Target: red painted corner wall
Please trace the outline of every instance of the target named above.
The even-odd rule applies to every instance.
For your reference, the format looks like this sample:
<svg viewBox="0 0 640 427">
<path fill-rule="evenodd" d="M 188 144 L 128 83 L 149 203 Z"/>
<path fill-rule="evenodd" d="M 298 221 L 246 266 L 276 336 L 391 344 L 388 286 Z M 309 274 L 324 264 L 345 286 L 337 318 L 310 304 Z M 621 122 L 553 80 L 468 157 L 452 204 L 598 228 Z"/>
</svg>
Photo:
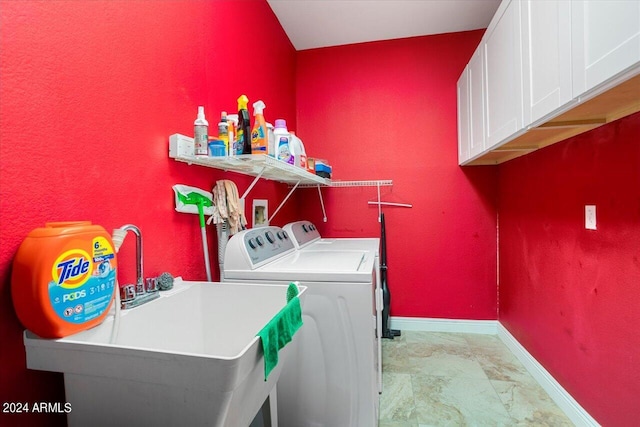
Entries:
<svg viewBox="0 0 640 427">
<path fill-rule="evenodd" d="M 402 316 L 465 319 L 497 319 L 496 268 L 496 168 L 461 168 L 457 165 L 456 82 L 482 36 L 483 30 L 301 51 L 297 57 L 297 92 L 298 132 L 304 142 L 308 156 L 328 159 L 333 167 L 333 178 L 341 180 L 392 179 L 393 187 L 381 187 L 383 201 L 412 204 L 412 208 L 384 208 L 388 245 L 389 286 L 392 292 L 391 316 Z M 378 210 L 366 202 L 376 199 L 376 187 L 334 188 L 323 190 L 328 221 L 324 224 L 319 198 L 311 193 L 300 208 L 303 216 L 315 222 L 323 235 L 331 237 L 379 236 Z"/>
<path fill-rule="evenodd" d="M 62 374 L 26 370 L 21 326 L 13 310 L 10 287 L 11 262 L 20 243 L 30 231 L 48 221 L 89 220 L 110 230 L 130 222 L 140 227 L 144 238 L 145 276 L 155 276 L 164 271 L 193 280 L 205 279 L 201 240 L 197 216 L 174 212 L 172 185 L 180 183 L 210 190 L 217 179 L 234 179 L 242 193 L 251 181 L 248 177 L 180 163 L 168 158 L 168 136 L 174 133 L 191 135 L 198 105 L 202 105 L 214 130 L 221 110 L 235 111 L 237 97 L 244 92 L 252 102 L 260 98 L 266 102 L 266 118 L 283 117 L 295 126 L 295 51 L 266 1 L 165 1 L 161 2 L 65 1 L 0 1 L 0 402 L 64 402 Z M 0 415 L 0 425 L 65 425 L 64 415 Z M 119 276 L 121 283 L 135 280 L 135 239 L 128 237 L 119 254 Z M 286 185 L 260 182 L 247 198 L 268 199 L 273 210 L 286 194 Z M 288 205 L 278 215 L 274 222 L 280 226 L 293 219 L 294 205 Z M 212 266 L 217 278 L 217 268 L 214 229 L 209 229 Z M 238 57 L 241 42 L 247 47 L 245 57 Z M 245 39 L 238 40 L 239 22 Z"/>
<path fill-rule="evenodd" d="M 499 279 L 500 321 L 594 418 L 604 426 L 636 426 L 640 417 L 640 334 L 638 330 L 640 319 L 640 112 L 568 140 L 506 163 L 499 167 L 500 274 Z M 596 205 L 597 230 L 586 230 L 584 226 L 584 205 Z"/>
</svg>

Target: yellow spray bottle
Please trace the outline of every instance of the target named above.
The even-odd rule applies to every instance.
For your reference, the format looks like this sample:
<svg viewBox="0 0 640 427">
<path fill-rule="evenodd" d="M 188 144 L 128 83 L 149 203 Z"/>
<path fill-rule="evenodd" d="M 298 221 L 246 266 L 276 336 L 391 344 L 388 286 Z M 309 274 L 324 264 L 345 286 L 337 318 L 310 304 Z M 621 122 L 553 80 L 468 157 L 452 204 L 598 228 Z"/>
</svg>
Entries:
<svg viewBox="0 0 640 427">
<path fill-rule="evenodd" d="M 263 111 L 266 107 L 263 101 L 259 100 L 253 104 L 254 112 L 254 126 L 251 135 L 251 142 L 252 154 L 267 154 L 268 140 L 268 136 L 266 124 Z"/>
</svg>

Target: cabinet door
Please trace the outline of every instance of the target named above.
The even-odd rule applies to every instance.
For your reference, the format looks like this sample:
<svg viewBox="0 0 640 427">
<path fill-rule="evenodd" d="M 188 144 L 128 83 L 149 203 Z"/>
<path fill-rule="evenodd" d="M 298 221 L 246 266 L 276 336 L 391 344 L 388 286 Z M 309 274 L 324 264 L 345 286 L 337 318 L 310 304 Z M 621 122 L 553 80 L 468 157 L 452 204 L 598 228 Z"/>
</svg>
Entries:
<svg viewBox="0 0 640 427">
<path fill-rule="evenodd" d="M 482 153 L 484 149 L 484 127 L 485 123 L 484 106 L 484 97 L 483 60 L 482 49 L 478 48 L 475 52 L 460 78 L 457 85 L 458 117 L 458 131 L 459 165 Z"/>
<path fill-rule="evenodd" d="M 508 3 L 503 13 L 488 30 L 484 44 L 486 86 L 485 90 L 486 118 L 486 148 L 492 148 L 522 129 L 523 125 L 522 65 L 520 0 L 515 0 Z"/>
<path fill-rule="evenodd" d="M 591 89 L 629 67 L 640 61 L 640 1 L 636 0 L 613 1 L 609 0 L 600 1 L 590 0 L 588 1 L 573 1 L 572 6 L 572 46 L 574 73 L 574 95 L 579 95 Z"/>
<path fill-rule="evenodd" d="M 567 0 L 526 0 L 522 5 L 523 62 L 524 104 L 524 125 L 526 126 L 538 120 L 562 106 L 567 104 L 572 98 L 571 41 L 571 2 Z"/>
<path fill-rule="evenodd" d="M 482 153 L 485 148 L 485 122 L 486 118 L 485 114 L 484 93 L 485 84 L 484 73 L 484 57 L 482 48 L 477 48 L 468 65 L 469 103 L 469 129 L 470 135 L 469 148 L 470 158 Z"/>
<path fill-rule="evenodd" d="M 469 146 L 470 146 L 470 119 L 469 114 L 470 104 L 468 78 L 468 66 L 463 72 L 458 81 L 457 86 L 457 104 L 458 110 L 457 114 L 458 134 L 458 156 L 459 164 L 462 164 L 470 158 Z"/>
</svg>

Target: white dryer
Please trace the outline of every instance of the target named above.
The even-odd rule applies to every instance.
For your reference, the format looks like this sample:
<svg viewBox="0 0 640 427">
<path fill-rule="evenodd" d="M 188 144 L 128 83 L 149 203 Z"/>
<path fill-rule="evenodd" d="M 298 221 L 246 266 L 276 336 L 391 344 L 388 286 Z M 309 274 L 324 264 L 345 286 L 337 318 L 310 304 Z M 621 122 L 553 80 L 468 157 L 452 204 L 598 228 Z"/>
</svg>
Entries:
<svg viewBox="0 0 640 427">
<path fill-rule="evenodd" d="M 303 312 L 303 326 L 298 332 L 299 336 L 286 356 L 277 388 L 278 419 L 280 427 L 377 427 L 379 402 L 377 380 L 378 341 L 375 330 L 376 307 L 374 253 L 359 249 L 349 249 L 330 251 L 297 250 L 286 232 L 279 227 L 269 226 L 239 232 L 228 241 L 224 258 L 224 282 L 288 283 L 299 280 L 307 289 Z"/>
<path fill-rule="evenodd" d="M 292 240 L 294 245 L 298 250 L 325 251 L 362 250 L 368 251 L 374 254 L 374 266 L 376 274 L 376 279 L 375 283 L 376 291 L 376 321 L 377 355 L 376 359 L 377 381 L 378 391 L 382 393 L 382 347 L 381 349 L 383 300 L 380 273 L 380 238 L 322 238 L 316 226 L 310 221 L 303 220 L 286 224 L 283 229 Z"/>
<path fill-rule="evenodd" d="M 380 238 L 322 238 L 315 225 L 309 221 L 304 220 L 286 224 L 283 228 L 292 239 L 295 247 L 299 249 L 312 246 L 316 250 L 324 250 L 361 249 L 374 252 L 376 257 L 379 257 L 380 243 Z"/>
</svg>

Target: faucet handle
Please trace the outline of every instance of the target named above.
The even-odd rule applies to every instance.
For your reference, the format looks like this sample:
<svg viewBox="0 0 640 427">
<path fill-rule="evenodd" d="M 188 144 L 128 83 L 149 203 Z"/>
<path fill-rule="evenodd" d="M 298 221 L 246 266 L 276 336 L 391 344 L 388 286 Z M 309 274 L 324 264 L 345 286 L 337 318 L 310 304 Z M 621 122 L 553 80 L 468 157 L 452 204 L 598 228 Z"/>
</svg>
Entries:
<svg viewBox="0 0 640 427">
<path fill-rule="evenodd" d="M 135 285 L 131 284 L 127 284 L 120 287 L 120 298 L 122 302 L 126 302 L 135 299 L 136 293 L 136 289 Z"/>
<path fill-rule="evenodd" d="M 158 291 L 158 287 L 157 278 L 146 278 L 145 281 L 145 290 L 147 293 L 154 292 Z"/>
<path fill-rule="evenodd" d="M 142 278 L 138 280 L 135 286 L 135 291 L 136 295 L 141 295 L 145 293 L 145 287 L 144 278 L 143 280 Z"/>
</svg>

